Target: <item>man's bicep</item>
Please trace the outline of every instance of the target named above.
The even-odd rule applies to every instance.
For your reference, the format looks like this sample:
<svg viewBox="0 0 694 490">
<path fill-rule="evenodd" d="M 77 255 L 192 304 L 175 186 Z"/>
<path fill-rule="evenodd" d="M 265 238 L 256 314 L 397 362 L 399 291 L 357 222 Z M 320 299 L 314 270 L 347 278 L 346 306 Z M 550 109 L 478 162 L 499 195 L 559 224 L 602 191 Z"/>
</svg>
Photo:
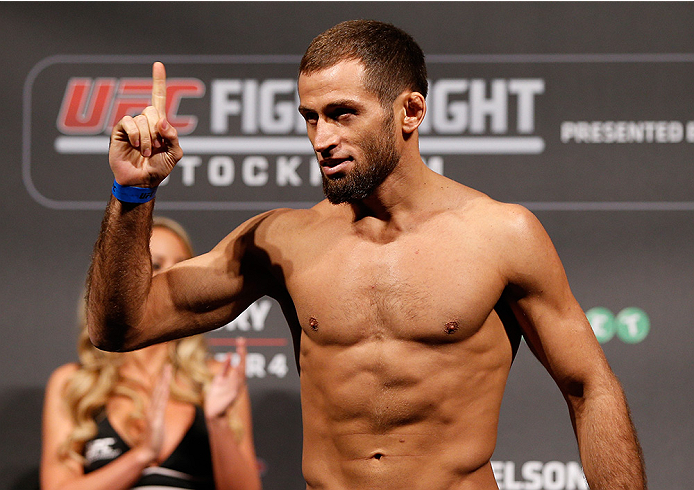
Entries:
<svg viewBox="0 0 694 490">
<path fill-rule="evenodd" d="M 531 213 L 527 212 L 516 222 L 517 244 L 508 287 L 514 292 L 516 310 L 527 341 L 534 353 L 547 369 L 563 390 L 567 390 L 572 384 L 581 383 L 589 378 L 596 366 L 596 362 L 604 358 L 600 347 L 582 309 L 573 295 L 562 263 L 549 237 L 540 223 Z"/>
<path fill-rule="evenodd" d="M 597 363 L 603 360 L 603 353 L 581 308 L 572 296 L 560 304 L 554 298 L 547 300 L 545 291 L 521 298 L 516 304 L 523 318 L 521 323 L 526 341 L 533 352 L 564 391 L 572 384 L 586 382 L 593 373 Z"/>
<path fill-rule="evenodd" d="M 241 313 L 254 301 L 263 295 L 263 289 L 261 285 L 262 271 L 258 271 L 254 274 L 248 268 L 241 265 L 242 258 L 227 256 L 224 250 L 217 247 L 207 253 L 182 262 L 153 278 L 145 324 L 149 324 L 150 334 L 157 337 L 147 339 L 147 343 L 157 342 L 204 332 L 223 326 Z"/>
<path fill-rule="evenodd" d="M 211 251 L 179 263 L 154 277 L 147 302 L 147 313 L 141 329 L 144 345 L 209 331 L 222 326 L 234 319 L 256 300 L 265 295 L 271 295 L 277 286 L 277 281 L 271 273 L 269 243 L 275 244 L 278 238 L 268 231 L 268 226 L 279 213 L 271 211 L 252 218 L 239 226 L 218 243 Z"/>
</svg>

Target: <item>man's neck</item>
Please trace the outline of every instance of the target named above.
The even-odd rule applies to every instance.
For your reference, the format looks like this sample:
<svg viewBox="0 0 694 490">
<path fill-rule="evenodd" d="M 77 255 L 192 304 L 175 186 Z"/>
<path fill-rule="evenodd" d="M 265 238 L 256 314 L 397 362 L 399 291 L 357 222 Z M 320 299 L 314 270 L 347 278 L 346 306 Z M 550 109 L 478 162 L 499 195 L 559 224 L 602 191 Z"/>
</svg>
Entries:
<svg viewBox="0 0 694 490">
<path fill-rule="evenodd" d="M 428 214 L 434 202 L 433 196 L 436 191 L 436 182 L 440 182 L 440 176 L 428 168 L 417 154 L 417 159 L 408 160 L 402 160 L 394 170 L 378 188 L 366 199 L 351 204 L 354 213 L 355 225 L 377 232 L 384 232 L 388 235 L 407 230 L 416 224 L 422 214 Z"/>
</svg>

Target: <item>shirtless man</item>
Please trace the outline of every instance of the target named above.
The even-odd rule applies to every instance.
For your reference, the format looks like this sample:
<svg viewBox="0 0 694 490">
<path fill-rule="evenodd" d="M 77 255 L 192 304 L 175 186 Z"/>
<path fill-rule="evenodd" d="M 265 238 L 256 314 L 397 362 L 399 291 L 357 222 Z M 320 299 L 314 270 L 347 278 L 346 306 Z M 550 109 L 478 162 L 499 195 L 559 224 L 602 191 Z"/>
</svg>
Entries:
<svg viewBox="0 0 694 490">
<path fill-rule="evenodd" d="M 127 197 L 134 187 L 155 188 L 183 155 L 175 132 L 164 116 L 165 73 L 160 62 L 153 67 L 153 105 L 135 118 L 126 117 L 113 129 L 109 158 L 117 185 L 106 212 L 90 272 L 87 313 L 93 343 L 106 350 L 125 350 L 213 329 L 231 320 L 265 294 L 279 301 L 292 333 L 300 373 L 304 434 L 303 470 L 308 489 L 349 490 L 437 490 L 497 488 L 491 465 L 503 391 L 521 334 L 554 379 L 567 401 L 587 479 L 592 490 L 645 489 L 645 475 L 640 451 L 623 392 L 570 288 L 556 251 L 538 220 L 523 207 L 499 202 L 427 169 L 418 149 L 418 129 L 426 110 L 426 72 L 422 51 L 407 34 L 386 24 L 355 20 L 338 25 L 315 38 L 302 61 L 298 83 L 300 108 L 322 171 L 326 200 L 307 210 L 279 209 L 254 217 L 230 233 L 213 250 L 151 278 L 148 245 L 153 201 Z"/>
</svg>

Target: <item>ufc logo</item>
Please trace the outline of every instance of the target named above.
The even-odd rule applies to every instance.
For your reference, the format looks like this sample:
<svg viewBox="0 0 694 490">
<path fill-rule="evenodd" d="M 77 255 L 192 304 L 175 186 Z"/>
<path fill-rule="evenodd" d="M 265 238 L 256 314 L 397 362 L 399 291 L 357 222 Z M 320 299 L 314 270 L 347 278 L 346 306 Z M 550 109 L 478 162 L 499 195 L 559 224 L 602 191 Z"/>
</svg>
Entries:
<svg viewBox="0 0 694 490">
<path fill-rule="evenodd" d="M 152 79 L 121 78 L 101 78 L 93 79 L 89 78 L 73 77 L 68 81 L 58 117 L 57 126 L 60 132 L 67 135 L 96 135 L 110 132 L 117 122 L 124 116 L 138 114 L 151 103 L 150 98 L 152 87 Z M 198 117 L 191 115 L 178 115 L 180 103 L 183 98 L 202 98 L 206 92 L 204 82 L 194 78 L 185 79 L 172 79 L 167 81 L 167 96 L 166 113 L 168 121 L 182 134 L 191 134 L 198 124 Z"/>
</svg>

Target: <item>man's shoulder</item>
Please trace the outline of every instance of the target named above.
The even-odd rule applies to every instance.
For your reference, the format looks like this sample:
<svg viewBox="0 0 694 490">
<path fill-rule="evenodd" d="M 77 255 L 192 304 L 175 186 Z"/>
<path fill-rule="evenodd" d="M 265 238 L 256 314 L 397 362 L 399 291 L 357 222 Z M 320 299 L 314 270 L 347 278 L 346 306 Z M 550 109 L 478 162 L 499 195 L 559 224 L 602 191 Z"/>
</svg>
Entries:
<svg viewBox="0 0 694 490">
<path fill-rule="evenodd" d="M 490 219 L 494 219 L 508 222 L 509 224 L 515 222 L 522 222 L 535 216 L 527 208 L 520 204 L 507 202 L 496 200 L 486 195 L 483 195 L 473 201 L 473 207 L 478 212 L 487 215 Z"/>
<path fill-rule="evenodd" d="M 243 225 L 247 232 L 252 232 L 257 238 L 261 237 L 270 240 L 282 240 L 309 232 L 334 219 L 341 214 L 341 207 L 330 204 L 326 199 L 309 208 L 300 209 L 286 208 L 279 208 L 268 211 L 253 218 Z"/>
<path fill-rule="evenodd" d="M 453 204 L 453 210 L 459 212 L 468 217 L 474 216 L 488 220 L 514 221 L 525 219 L 532 214 L 529 210 L 520 204 L 505 202 L 497 200 L 482 192 L 464 185 L 456 183 L 452 188 L 450 196 L 447 197 L 448 201 Z"/>
<path fill-rule="evenodd" d="M 456 189 L 457 199 L 452 200 L 453 204 L 451 208 L 452 213 L 465 224 L 466 229 L 472 224 L 476 226 L 481 233 L 488 233 L 492 236 L 509 240 L 523 239 L 529 235 L 533 235 L 543 230 L 542 225 L 532 212 L 520 204 L 499 201 L 483 193 L 465 186 Z"/>
</svg>

